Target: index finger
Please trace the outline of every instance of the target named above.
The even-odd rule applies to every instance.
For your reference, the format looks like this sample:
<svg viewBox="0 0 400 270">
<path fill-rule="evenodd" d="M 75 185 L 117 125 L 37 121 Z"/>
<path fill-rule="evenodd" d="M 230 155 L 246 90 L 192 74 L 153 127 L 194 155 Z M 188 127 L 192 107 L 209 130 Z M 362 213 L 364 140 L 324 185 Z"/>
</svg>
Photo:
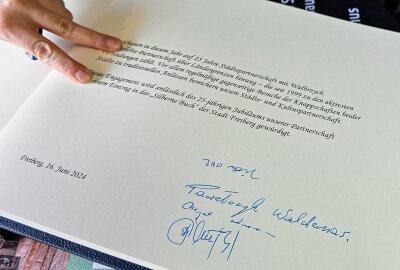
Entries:
<svg viewBox="0 0 400 270">
<path fill-rule="evenodd" d="M 109 51 L 116 51 L 122 48 L 122 43 L 120 39 L 104 34 L 98 32 L 85 27 L 78 24 L 72 21 L 49 10 L 38 10 L 32 14 L 32 19 L 42 27 L 47 30 L 66 39 L 73 41 L 80 44 L 102 50 Z"/>
<path fill-rule="evenodd" d="M 24 40 L 20 40 L 15 41 L 16 44 L 24 48 L 30 53 L 35 56 L 41 61 L 58 71 L 69 77 L 69 78 L 81 83 L 89 83 L 92 78 L 91 72 L 83 65 L 72 58 L 53 43 L 49 40 L 42 36 L 37 33 L 23 29 L 20 30 L 24 37 Z"/>
</svg>

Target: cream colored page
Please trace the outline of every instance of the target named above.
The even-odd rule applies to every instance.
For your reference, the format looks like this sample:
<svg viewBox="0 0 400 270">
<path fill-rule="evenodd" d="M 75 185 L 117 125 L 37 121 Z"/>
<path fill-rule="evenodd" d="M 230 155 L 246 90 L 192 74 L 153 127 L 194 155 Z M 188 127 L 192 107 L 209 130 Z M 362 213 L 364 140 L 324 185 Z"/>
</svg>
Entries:
<svg viewBox="0 0 400 270">
<path fill-rule="evenodd" d="M 115 54 L 100 53 L 89 49 L 77 49 L 74 54 L 91 67 L 96 76 L 92 85 L 80 85 L 64 80 L 57 72 L 50 75 L 0 135 L 0 185 L 4 188 L 0 200 L 3 215 L 99 250 L 152 268 L 183 269 L 385 269 L 394 270 L 400 267 L 398 229 L 400 225 L 399 210 L 399 111 L 396 104 L 398 100 L 400 40 L 397 34 L 346 23 L 261 1 L 123 1 L 116 3 L 97 25 L 121 34 L 125 42 L 124 50 Z"/>
</svg>

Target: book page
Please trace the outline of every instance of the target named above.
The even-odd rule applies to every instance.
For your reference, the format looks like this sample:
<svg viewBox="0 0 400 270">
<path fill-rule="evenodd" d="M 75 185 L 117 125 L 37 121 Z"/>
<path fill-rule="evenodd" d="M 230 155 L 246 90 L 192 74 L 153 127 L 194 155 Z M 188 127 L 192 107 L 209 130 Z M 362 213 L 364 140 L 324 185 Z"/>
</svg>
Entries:
<svg viewBox="0 0 400 270">
<path fill-rule="evenodd" d="M 4 187 L 0 199 L 0 211 L 4 216 L 106 253 L 155 269 L 327 269 L 381 269 L 394 270 L 400 267 L 398 229 L 400 225 L 399 182 L 399 86 L 400 40 L 398 34 L 347 23 L 262 1 L 223 0 L 219 1 L 146 0 L 142 1 L 119 1 L 110 6 L 109 12 L 95 24 L 124 38 L 124 49 L 116 53 L 106 53 L 78 47 L 73 54 L 90 67 L 95 77 L 90 85 L 81 85 L 68 81 L 55 71 L 43 82 L 0 136 L 0 186 Z"/>
</svg>

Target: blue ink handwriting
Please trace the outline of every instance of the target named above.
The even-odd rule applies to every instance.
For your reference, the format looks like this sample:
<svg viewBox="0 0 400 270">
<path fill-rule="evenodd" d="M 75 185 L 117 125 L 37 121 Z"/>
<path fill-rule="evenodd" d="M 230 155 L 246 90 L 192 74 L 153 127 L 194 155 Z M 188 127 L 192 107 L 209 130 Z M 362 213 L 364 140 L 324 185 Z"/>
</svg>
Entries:
<svg viewBox="0 0 400 270">
<path fill-rule="evenodd" d="M 240 167 L 231 165 L 227 167 L 232 170 L 233 173 L 238 173 L 242 175 L 243 176 L 249 176 L 251 179 L 256 180 L 261 178 L 259 178 L 254 176 L 256 169 L 250 170 Z"/>
<path fill-rule="evenodd" d="M 304 212 L 299 215 L 293 213 L 294 211 L 293 209 L 289 209 L 285 211 L 281 211 L 278 207 L 273 213 L 273 216 L 279 220 L 292 224 L 297 224 L 305 228 L 312 228 L 319 231 L 323 232 L 335 237 L 343 238 L 347 236 L 346 240 L 348 243 L 349 239 L 350 232 L 348 231 L 339 232 L 337 228 L 324 225 L 325 226 L 320 226 L 317 222 L 317 216 L 312 216 L 310 219 L 308 213 Z"/>
<path fill-rule="evenodd" d="M 224 228 L 216 229 L 210 229 L 206 227 L 206 222 L 203 220 L 198 222 L 189 218 L 184 217 L 177 220 L 172 223 L 169 228 L 167 233 L 167 237 L 170 242 L 177 245 L 183 245 L 186 241 L 193 245 L 200 243 L 205 243 L 210 245 L 210 249 L 208 254 L 207 259 L 209 259 L 213 253 L 215 249 L 221 254 L 227 255 L 226 260 L 229 261 L 233 251 L 240 232 L 240 231 L 235 232 L 228 230 Z"/>
<path fill-rule="evenodd" d="M 220 168 L 224 165 L 222 163 L 214 161 L 209 160 L 211 159 L 204 158 L 203 161 L 205 161 L 205 166 L 210 167 L 216 168 Z"/>
<path fill-rule="evenodd" d="M 232 215 L 231 218 L 242 214 L 248 212 L 257 213 L 261 206 L 266 200 L 265 198 L 260 198 L 253 202 L 249 204 L 245 204 L 235 199 L 234 196 L 240 192 L 232 191 L 221 191 L 219 186 L 203 184 L 190 184 L 185 186 L 185 187 L 189 189 L 188 193 L 200 198 L 211 201 L 223 205 L 227 205 L 233 207 L 239 208 L 240 210 Z M 212 194 L 216 191 L 222 192 L 218 195 Z"/>
<path fill-rule="evenodd" d="M 246 223 L 245 223 L 243 218 L 242 218 L 239 220 L 232 219 L 230 222 L 233 224 L 239 225 L 240 226 L 249 230 L 252 230 L 256 232 L 262 232 L 269 236 L 273 238 L 276 238 L 276 236 L 267 231 L 264 230 L 257 227 L 255 227 Z"/>
<path fill-rule="evenodd" d="M 254 180 L 261 179 L 255 175 L 256 173 L 256 169 L 247 169 L 243 167 L 234 165 L 230 165 L 225 167 L 224 166 L 221 162 L 213 161 L 212 160 L 207 158 L 203 158 L 204 164 L 206 167 L 217 168 L 226 168 L 230 171 L 235 174 L 239 174 L 242 176 L 246 176 L 250 177 L 250 179 Z"/>
<path fill-rule="evenodd" d="M 192 211 L 196 214 L 197 214 L 197 217 L 195 218 L 196 222 L 200 216 L 205 216 L 205 217 L 209 216 L 213 214 L 210 210 L 210 212 L 204 212 L 200 210 L 196 207 L 194 202 L 187 202 L 182 205 L 182 209 Z"/>
</svg>

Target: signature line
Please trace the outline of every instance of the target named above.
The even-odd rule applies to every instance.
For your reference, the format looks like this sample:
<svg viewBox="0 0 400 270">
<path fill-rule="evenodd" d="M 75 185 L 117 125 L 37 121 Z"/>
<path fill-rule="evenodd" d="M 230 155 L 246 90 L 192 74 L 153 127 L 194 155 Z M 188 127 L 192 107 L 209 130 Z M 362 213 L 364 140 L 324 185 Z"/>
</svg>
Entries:
<svg viewBox="0 0 400 270">
<path fill-rule="evenodd" d="M 228 261 L 230 257 L 236 243 L 236 241 L 239 235 L 240 231 L 239 230 L 236 236 L 231 249 L 227 258 L 227 262 Z"/>
<path fill-rule="evenodd" d="M 271 237 L 276 238 L 276 236 L 271 234 L 272 233 L 267 232 L 265 233 L 271 236 Z"/>
</svg>

